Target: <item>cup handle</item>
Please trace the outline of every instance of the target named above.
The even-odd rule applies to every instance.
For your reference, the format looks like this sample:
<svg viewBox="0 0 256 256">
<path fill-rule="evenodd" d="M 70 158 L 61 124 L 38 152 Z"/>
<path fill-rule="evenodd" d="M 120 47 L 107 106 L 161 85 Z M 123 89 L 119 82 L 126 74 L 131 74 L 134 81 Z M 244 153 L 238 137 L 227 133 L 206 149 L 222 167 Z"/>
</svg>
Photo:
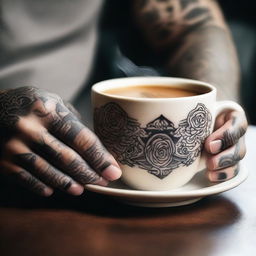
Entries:
<svg viewBox="0 0 256 256">
<path fill-rule="evenodd" d="M 229 110 L 233 110 L 241 112 L 244 112 L 243 108 L 237 103 L 233 101 L 218 101 L 217 103 L 216 101 L 215 112 L 215 119 L 221 112 Z M 206 156 L 203 154 L 202 153 L 198 167 L 196 172 L 198 172 L 206 168 Z"/>
</svg>

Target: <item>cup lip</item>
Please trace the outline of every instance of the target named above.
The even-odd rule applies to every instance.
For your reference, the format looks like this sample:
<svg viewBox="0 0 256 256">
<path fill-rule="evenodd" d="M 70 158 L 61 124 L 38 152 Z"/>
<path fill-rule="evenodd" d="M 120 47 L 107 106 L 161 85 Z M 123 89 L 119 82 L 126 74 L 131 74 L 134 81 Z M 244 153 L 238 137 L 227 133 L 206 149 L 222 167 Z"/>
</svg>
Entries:
<svg viewBox="0 0 256 256">
<path fill-rule="evenodd" d="M 93 85 L 90 92 L 101 95 L 107 98 L 119 100 L 131 101 L 142 102 L 156 102 L 177 101 L 185 101 L 191 99 L 198 99 L 207 97 L 212 94 L 216 94 L 216 88 L 212 85 L 206 82 L 201 81 L 197 80 L 178 77 L 151 76 L 142 76 L 138 77 L 129 77 L 109 79 L 98 82 Z M 112 95 L 104 93 L 102 89 L 106 89 L 106 84 L 116 83 L 117 84 L 124 81 L 132 82 L 122 86 L 118 85 L 116 87 L 112 85 L 111 87 L 114 88 L 139 85 L 168 85 L 164 83 L 170 82 L 174 83 L 175 81 L 180 83 L 184 83 L 200 85 L 207 87 L 211 90 L 210 91 L 202 94 L 190 96 L 183 97 L 165 98 L 142 98 L 126 96 L 116 95 Z M 148 80 L 146 83 L 142 81 Z"/>
</svg>

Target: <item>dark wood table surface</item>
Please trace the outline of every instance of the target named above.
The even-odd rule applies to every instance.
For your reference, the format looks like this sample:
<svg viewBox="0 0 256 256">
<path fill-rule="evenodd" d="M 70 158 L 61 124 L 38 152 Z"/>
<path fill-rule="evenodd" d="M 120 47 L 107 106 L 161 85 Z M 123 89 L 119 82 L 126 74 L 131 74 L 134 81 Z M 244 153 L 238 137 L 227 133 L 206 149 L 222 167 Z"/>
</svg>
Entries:
<svg viewBox="0 0 256 256">
<path fill-rule="evenodd" d="M 206 198 L 195 204 L 181 207 L 156 209 L 127 206 L 116 202 L 109 198 L 89 192 L 84 193 L 84 195 L 76 198 L 59 193 L 50 198 L 41 198 L 31 194 L 23 189 L 2 180 L 0 184 L 0 256 L 20 255 L 51 256 L 108 255 L 153 255 L 198 256 L 202 255 L 233 256 L 243 256 L 256 255 L 256 173 L 254 160 L 256 159 L 256 127 L 250 127 L 247 136 L 248 153 L 243 163 L 250 171 L 249 178 L 238 187 L 222 194 Z"/>
</svg>

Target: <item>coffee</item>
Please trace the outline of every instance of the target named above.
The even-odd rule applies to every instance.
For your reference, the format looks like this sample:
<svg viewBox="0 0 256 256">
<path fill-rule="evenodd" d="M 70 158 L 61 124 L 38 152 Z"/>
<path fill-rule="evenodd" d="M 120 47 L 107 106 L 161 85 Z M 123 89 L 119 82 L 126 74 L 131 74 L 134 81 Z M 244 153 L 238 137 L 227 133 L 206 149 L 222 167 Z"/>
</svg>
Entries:
<svg viewBox="0 0 256 256">
<path fill-rule="evenodd" d="M 184 88 L 180 88 L 173 86 L 171 87 L 167 86 L 153 85 L 138 85 L 140 86 L 119 87 L 105 90 L 104 92 L 105 94 L 121 96 L 129 97 L 142 98 L 171 98 L 186 97 L 198 95 L 205 93 L 199 91 L 193 90 L 186 88 L 189 86 L 184 85 Z"/>
</svg>

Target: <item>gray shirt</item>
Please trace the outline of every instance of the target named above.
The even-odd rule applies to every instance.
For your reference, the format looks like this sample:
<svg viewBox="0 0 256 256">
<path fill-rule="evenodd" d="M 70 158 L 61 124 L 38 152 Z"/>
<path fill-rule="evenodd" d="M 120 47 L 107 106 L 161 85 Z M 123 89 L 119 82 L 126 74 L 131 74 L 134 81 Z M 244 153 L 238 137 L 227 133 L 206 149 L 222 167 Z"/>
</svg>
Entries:
<svg viewBox="0 0 256 256">
<path fill-rule="evenodd" d="M 67 100 L 72 99 L 79 91 L 86 82 L 90 73 L 94 56 L 95 48 L 97 41 L 97 26 L 99 14 L 102 4 L 102 0 L 0 0 L 1 9 L 0 22 L 0 89 L 5 89 L 23 86 L 30 85 L 45 89 L 56 93 Z"/>
</svg>

